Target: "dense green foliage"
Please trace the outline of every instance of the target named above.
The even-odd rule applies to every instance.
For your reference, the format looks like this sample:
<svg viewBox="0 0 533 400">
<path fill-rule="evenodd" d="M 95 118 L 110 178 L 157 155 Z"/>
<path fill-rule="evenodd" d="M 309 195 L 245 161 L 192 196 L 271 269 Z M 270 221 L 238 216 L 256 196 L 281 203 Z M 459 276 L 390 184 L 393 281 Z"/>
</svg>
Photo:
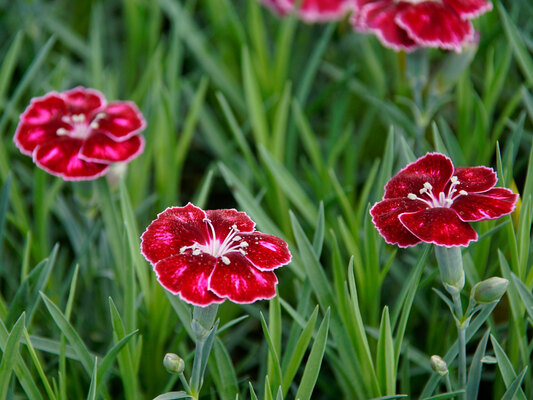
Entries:
<svg viewBox="0 0 533 400">
<path fill-rule="evenodd" d="M 484 306 L 467 329 L 469 370 L 467 391 L 483 398 L 533 398 L 533 372 L 531 368 L 533 309 L 530 231 L 533 215 L 533 55 L 533 5 L 527 0 L 495 3 L 494 10 L 475 21 L 481 36 L 479 44 L 458 54 L 424 49 L 407 55 L 383 48 L 374 37 L 355 34 L 348 22 L 310 26 L 291 18 L 279 19 L 255 0 L 151 0 L 69 1 L 0 1 L 0 293 L 0 398 L 41 399 L 146 399 L 183 388 L 177 377 L 166 372 L 162 363 L 165 352 L 179 353 L 190 372 L 194 348 L 190 327 L 191 307 L 162 290 L 139 250 L 139 235 L 161 210 L 190 201 L 203 208 L 237 208 L 247 212 L 261 230 L 288 240 L 294 262 L 278 271 L 278 298 L 245 306 L 225 302 L 219 309 L 220 324 L 202 390 L 202 398 L 238 398 L 365 399 L 403 394 L 426 397 L 446 392 L 445 383 L 430 369 L 429 356 L 437 354 L 449 361 L 457 356 L 455 324 L 444 302 L 432 289 L 441 287 L 434 254 L 428 245 L 403 250 L 386 244 L 371 224 L 368 207 L 381 198 L 385 182 L 404 165 L 431 150 L 446 153 L 458 165 L 488 165 L 498 170 L 499 184 L 520 193 L 520 207 L 510 216 L 473 225 L 481 238 L 463 251 L 466 278 L 465 301 L 473 284 L 492 276 L 503 276 L 511 282 L 501 303 Z M 38 169 L 12 142 L 18 118 L 33 97 L 81 85 L 101 90 L 108 99 L 135 100 L 147 120 L 145 153 L 130 164 L 123 181 L 65 182 Z M 449 363 L 451 380 L 457 380 L 455 364 Z"/>
</svg>

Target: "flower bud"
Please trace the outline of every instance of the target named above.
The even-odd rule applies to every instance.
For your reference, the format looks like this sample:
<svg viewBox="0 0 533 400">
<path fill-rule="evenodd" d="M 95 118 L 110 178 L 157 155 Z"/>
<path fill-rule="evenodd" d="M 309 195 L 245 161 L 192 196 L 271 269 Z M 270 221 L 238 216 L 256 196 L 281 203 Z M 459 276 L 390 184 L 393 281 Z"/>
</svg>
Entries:
<svg viewBox="0 0 533 400">
<path fill-rule="evenodd" d="M 480 282 L 472 287 L 471 293 L 471 297 L 479 304 L 486 304 L 491 303 L 497 301 L 504 295 L 509 284 L 509 281 L 506 279 L 498 277 L 492 277 L 488 279 Z"/>
<path fill-rule="evenodd" d="M 167 353 L 164 358 L 163 363 L 168 372 L 174 374 L 182 374 L 184 370 L 185 366 L 184 360 L 177 355 L 173 353 Z"/>
<path fill-rule="evenodd" d="M 430 361 L 431 367 L 433 370 L 442 376 L 443 376 L 449 373 L 448 372 L 447 364 L 441 357 L 437 355 L 434 355 L 430 357 Z"/>
<path fill-rule="evenodd" d="M 435 246 L 435 252 L 438 263 L 442 281 L 444 286 L 449 293 L 453 294 L 457 294 L 463 289 L 465 282 L 461 252 L 460 247 L 451 247 L 449 248 L 441 246 Z"/>
</svg>

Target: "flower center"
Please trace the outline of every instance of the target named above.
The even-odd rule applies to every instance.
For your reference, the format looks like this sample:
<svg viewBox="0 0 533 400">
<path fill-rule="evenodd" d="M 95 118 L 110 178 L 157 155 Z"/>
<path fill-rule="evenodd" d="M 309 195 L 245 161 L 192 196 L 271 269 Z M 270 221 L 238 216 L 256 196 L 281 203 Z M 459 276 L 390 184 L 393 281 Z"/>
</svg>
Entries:
<svg viewBox="0 0 533 400">
<path fill-rule="evenodd" d="M 191 250 L 193 255 L 200 255 L 201 253 L 205 253 L 217 258 L 221 258 L 222 262 L 228 266 L 230 263 L 230 259 L 225 255 L 231 252 L 238 252 L 246 256 L 245 248 L 249 246 L 248 242 L 244 241 L 242 237 L 238 235 L 239 231 L 236 225 L 233 225 L 230 229 L 228 234 L 222 242 L 218 239 L 212 222 L 207 217 L 203 220 L 207 224 L 209 237 L 208 241 L 204 244 L 194 243 L 189 246 L 183 246 L 180 250 L 180 254 L 184 254 L 187 250 Z"/>
<path fill-rule="evenodd" d="M 66 115 L 61 118 L 63 122 L 69 125 L 69 128 L 64 128 L 62 127 L 57 129 L 56 134 L 60 136 L 66 135 L 72 138 L 79 139 L 84 139 L 88 138 L 91 133 L 93 129 L 97 129 L 99 125 L 98 121 L 104 117 L 105 117 L 105 113 L 98 113 L 91 121 L 87 121 L 85 114 L 74 114 L 70 116 Z"/>
<path fill-rule="evenodd" d="M 448 193 L 440 192 L 437 197 L 432 191 L 433 187 L 429 182 L 425 182 L 422 189 L 419 190 L 421 197 L 420 197 L 413 193 L 409 193 L 407 197 L 411 200 L 418 200 L 422 201 L 427 204 L 431 208 L 450 208 L 456 198 L 462 195 L 467 195 L 468 193 L 464 190 L 460 190 L 456 195 L 457 191 L 456 186 L 460 183 L 457 176 L 452 176 L 450 180 L 451 184 L 447 192 Z"/>
</svg>

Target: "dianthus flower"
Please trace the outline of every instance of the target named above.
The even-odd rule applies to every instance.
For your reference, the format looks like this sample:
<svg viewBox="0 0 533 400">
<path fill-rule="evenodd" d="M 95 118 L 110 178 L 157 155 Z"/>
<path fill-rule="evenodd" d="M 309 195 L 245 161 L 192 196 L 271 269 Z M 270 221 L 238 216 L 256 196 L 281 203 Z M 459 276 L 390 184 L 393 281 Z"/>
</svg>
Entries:
<svg viewBox="0 0 533 400">
<path fill-rule="evenodd" d="M 474 18 L 492 9 L 492 3 L 482 0 L 354 0 L 356 4 L 356 12 L 351 19 L 355 29 L 362 32 L 374 33 L 384 45 L 397 51 L 402 50 L 411 51 L 419 47 L 436 47 L 449 50 L 460 51 L 463 45 L 473 41 L 475 33 L 470 19 Z"/>
<path fill-rule="evenodd" d="M 31 156 L 38 166 L 51 174 L 61 177 L 66 180 L 89 180 L 104 175 L 113 163 L 128 162 L 143 152 L 145 142 L 143 137 L 139 134 L 146 126 L 145 120 L 135 104 L 128 101 L 118 101 L 107 104 L 105 97 L 97 90 L 78 87 L 61 93 L 51 92 L 42 97 L 32 99 L 30 104 L 21 116 L 14 138 L 15 143 L 22 153 Z"/>
<path fill-rule="evenodd" d="M 274 236 L 255 231 L 255 224 L 245 213 L 230 209 L 204 211 L 190 203 L 183 207 L 171 207 L 162 212 L 147 228 L 142 236 L 141 252 L 153 266 L 161 285 L 173 294 L 179 294 L 182 299 L 194 305 L 201 306 L 223 302 L 226 298 L 235 303 L 250 303 L 260 299 L 270 299 L 276 295 L 275 287 L 278 282 L 273 270 L 290 262 L 291 256 L 286 242 Z"/>
<path fill-rule="evenodd" d="M 290 13 L 298 7 L 297 12 L 299 17 L 306 22 L 318 22 L 336 20 L 344 17 L 349 11 L 353 9 L 353 0 L 303 0 L 300 2 L 293 0 L 259 0 L 263 3 L 271 8 L 280 15 L 285 15 Z"/>
<path fill-rule="evenodd" d="M 441 153 L 429 153 L 399 171 L 386 185 L 383 200 L 375 204 L 370 211 L 374 224 L 387 243 L 396 244 L 400 247 L 412 246 L 422 242 L 433 243 L 440 246 L 467 246 L 469 242 L 477 240 L 477 233 L 467 222 L 495 219 L 510 213 L 514 210 L 518 195 L 506 188 L 494 187 L 497 181 L 497 176 L 493 170 L 484 166 L 472 167 L 454 167 L 450 159 Z"/>
</svg>

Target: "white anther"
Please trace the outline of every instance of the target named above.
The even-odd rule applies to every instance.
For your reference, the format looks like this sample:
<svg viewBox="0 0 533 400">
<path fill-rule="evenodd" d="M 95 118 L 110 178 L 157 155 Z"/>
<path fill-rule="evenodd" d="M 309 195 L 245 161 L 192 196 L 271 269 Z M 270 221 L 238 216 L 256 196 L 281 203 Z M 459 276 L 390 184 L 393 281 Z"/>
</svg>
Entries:
<svg viewBox="0 0 533 400">
<path fill-rule="evenodd" d="M 428 190 L 425 188 L 423 188 L 419 190 L 419 193 L 422 194 L 426 193 Z"/>
<path fill-rule="evenodd" d="M 468 195 L 468 192 L 464 191 L 466 190 L 461 190 L 459 193 L 462 195 Z"/>
<path fill-rule="evenodd" d="M 411 200 L 416 200 L 417 198 L 417 196 L 415 194 L 411 193 L 409 193 L 407 197 Z"/>
<path fill-rule="evenodd" d="M 428 190 L 432 190 L 433 187 L 432 186 L 429 182 L 425 182 L 424 184 L 424 188 L 426 188 Z"/>
<path fill-rule="evenodd" d="M 232 241 L 238 241 L 242 239 L 242 237 L 241 237 L 237 235 L 238 236 L 234 236 L 232 239 Z"/>
<path fill-rule="evenodd" d="M 232 228 L 235 232 L 239 232 L 239 229 L 238 229 L 236 224 L 234 224 L 231 226 L 231 230 Z"/>
<path fill-rule="evenodd" d="M 230 263 L 230 261 L 228 257 L 224 256 L 221 257 L 222 262 L 226 265 L 229 265 Z"/>
<path fill-rule="evenodd" d="M 250 245 L 246 242 L 244 241 L 240 243 L 240 247 L 244 248 L 249 246 Z"/>
<path fill-rule="evenodd" d="M 58 128 L 56 132 L 58 136 L 59 135 L 66 135 L 68 131 L 64 128 Z"/>
<path fill-rule="evenodd" d="M 89 125 L 90 127 L 90 128 L 94 129 L 98 129 L 99 127 L 99 126 L 98 122 L 94 121 Z"/>
<path fill-rule="evenodd" d="M 193 249 L 193 252 L 192 253 L 194 256 L 202 254 L 200 253 L 202 252 L 198 249 Z"/>
<path fill-rule="evenodd" d="M 242 255 L 246 255 L 247 254 L 242 248 L 238 250 Z"/>
<path fill-rule="evenodd" d="M 188 246 L 184 246 L 180 248 L 180 254 L 186 253 L 184 252 L 187 250 Z"/>
<path fill-rule="evenodd" d="M 96 119 L 101 119 L 105 117 L 106 117 L 106 113 L 102 112 L 100 112 L 96 114 Z"/>
<path fill-rule="evenodd" d="M 62 116 L 61 120 L 64 122 L 69 123 L 71 120 L 71 118 L 67 116 Z"/>
<path fill-rule="evenodd" d="M 459 182 L 457 176 L 452 176 L 450 180 L 452 184 L 458 184 Z"/>
</svg>

